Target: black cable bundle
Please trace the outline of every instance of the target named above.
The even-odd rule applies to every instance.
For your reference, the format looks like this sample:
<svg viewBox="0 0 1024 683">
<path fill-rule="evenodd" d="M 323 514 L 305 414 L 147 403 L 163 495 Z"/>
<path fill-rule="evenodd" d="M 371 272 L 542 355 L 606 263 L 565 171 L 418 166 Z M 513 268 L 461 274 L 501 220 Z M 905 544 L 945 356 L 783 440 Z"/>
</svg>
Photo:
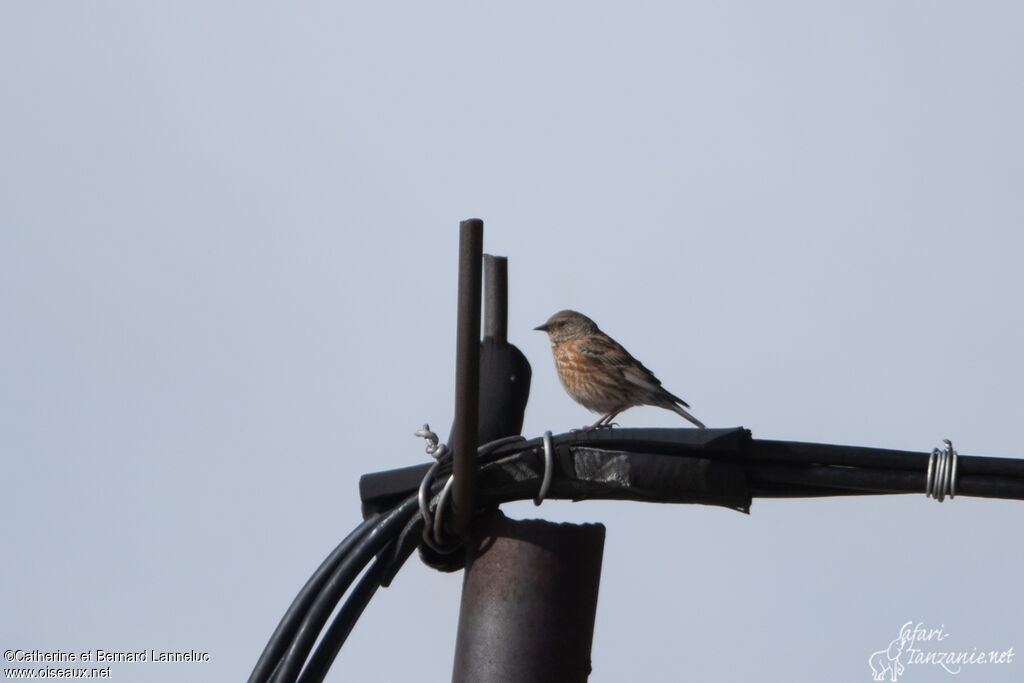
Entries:
<svg viewBox="0 0 1024 683">
<path fill-rule="evenodd" d="M 388 567 L 392 560 L 385 551 L 418 509 L 417 498 L 413 496 L 386 513 L 374 513 L 346 537 L 324 561 L 294 599 L 269 641 L 249 678 L 249 683 L 311 683 L 322 681 L 352 628 L 373 595 L 382 584 L 382 578 L 389 569 L 396 572 L 399 567 Z M 310 653 L 317 638 L 330 615 L 351 584 L 375 556 L 379 556 L 377 562 L 365 572 L 334 620 L 316 650 Z"/>
<path fill-rule="evenodd" d="M 563 434 L 550 439 L 550 452 L 542 439 L 501 438 L 478 449 L 477 491 L 480 510 L 496 507 L 506 501 L 534 499 L 548 467 L 553 468 L 548 498 L 575 499 L 622 499 L 648 502 L 712 504 L 748 513 L 752 497 L 795 497 L 922 493 L 941 483 L 948 494 L 1024 500 L 1024 460 L 955 455 L 949 443 L 944 467 L 938 448 L 932 453 L 752 439 L 748 429 L 619 429 Z M 334 549 L 299 592 L 270 639 L 250 677 L 249 683 L 313 683 L 323 680 L 349 633 L 377 589 L 388 584 L 416 547 L 429 565 L 449 572 L 462 568 L 463 555 L 444 523 L 439 523 L 441 536 L 424 545 L 423 536 L 434 532 L 424 526 L 423 506 L 431 519 L 445 514 L 441 493 L 451 469 L 450 453 L 434 463 L 362 476 L 360 487 L 365 520 Z M 318 636 L 346 592 L 348 596 L 314 651 Z M 429 471 L 422 502 L 417 493 Z"/>
</svg>

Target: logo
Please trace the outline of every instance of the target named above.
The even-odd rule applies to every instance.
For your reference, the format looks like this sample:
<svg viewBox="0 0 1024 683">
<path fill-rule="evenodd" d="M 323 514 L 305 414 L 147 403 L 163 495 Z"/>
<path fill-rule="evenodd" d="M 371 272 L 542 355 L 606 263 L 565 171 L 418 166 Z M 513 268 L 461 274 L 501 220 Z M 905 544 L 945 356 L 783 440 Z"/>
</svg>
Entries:
<svg viewBox="0 0 1024 683">
<path fill-rule="evenodd" d="M 951 641 L 946 642 L 951 636 L 941 624 L 939 628 L 929 628 L 922 622 L 908 621 L 900 627 L 897 637 L 891 641 L 888 647 L 871 654 L 868 661 L 874 680 L 897 682 L 907 671 L 908 667 L 917 666 L 939 667 L 947 673 L 953 675 L 959 674 L 965 667 L 979 665 L 1000 665 L 1011 664 L 1015 655 L 1013 647 L 1002 650 L 986 650 L 975 647 L 960 649 Z"/>
</svg>

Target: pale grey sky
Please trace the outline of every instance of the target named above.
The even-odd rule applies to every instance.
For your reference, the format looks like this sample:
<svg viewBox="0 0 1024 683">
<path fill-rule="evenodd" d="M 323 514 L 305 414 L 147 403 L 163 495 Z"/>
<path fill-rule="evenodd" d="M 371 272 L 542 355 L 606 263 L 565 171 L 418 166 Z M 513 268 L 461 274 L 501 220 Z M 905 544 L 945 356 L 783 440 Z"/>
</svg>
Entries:
<svg viewBox="0 0 1024 683">
<path fill-rule="evenodd" d="M 560 432 L 594 420 L 559 388 L 545 337 L 530 330 L 562 307 L 582 310 L 639 357 L 710 426 L 748 426 L 757 437 L 927 450 L 949 437 L 963 453 L 1022 458 L 1024 183 L 1024 6 L 1014 2 L 246 3 L 8 2 L 0 6 L 0 509 L 3 520 L 0 650 L 200 650 L 212 653 L 207 665 L 113 665 L 114 681 L 243 680 L 292 597 L 327 552 L 359 521 L 358 475 L 425 461 L 414 431 L 425 420 L 446 435 L 452 415 L 457 223 L 482 216 L 486 251 L 510 257 L 510 337 L 532 361 L 535 378 L 524 433 Z M 1015 608 L 1024 557 L 1019 542 L 1021 503 L 960 498 L 940 505 L 921 496 L 755 502 L 750 517 L 716 508 L 613 503 L 510 504 L 510 516 L 604 522 L 608 532 L 594 646 L 594 681 L 871 680 L 867 659 L 911 620 L 946 629 L 958 649 L 1024 649 L 1024 631 Z M 337 661 L 329 681 L 448 680 L 462 575 L 440 575 L 414 560 L 373 600 Z M 672 413 L 644 408 L 622 415 L 624 426 L 686 426 Z M 1024 662 L 965 671 L 972 681 L 1020 681 Z M 946 681 L 950 675 L 918 665 L 902 681 Z"/>
</svg>

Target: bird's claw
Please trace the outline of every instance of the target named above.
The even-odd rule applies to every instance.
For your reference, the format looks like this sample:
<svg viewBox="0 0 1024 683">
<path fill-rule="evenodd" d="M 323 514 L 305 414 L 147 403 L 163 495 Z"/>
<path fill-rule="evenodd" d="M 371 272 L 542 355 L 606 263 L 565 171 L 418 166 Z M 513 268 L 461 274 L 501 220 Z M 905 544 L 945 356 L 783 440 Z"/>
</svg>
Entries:
<svg viewBox="0 0 1024 683">
<path fill-rule="evenodd" d="M 598 424 L 589 425 L 576 429 L 571 429 L 572 433 L 585 432 L 583 433 L 600 430 L 610 429 L 616 426 L 619 426 L 618 423 L 614 423 Z"/>
</svg>

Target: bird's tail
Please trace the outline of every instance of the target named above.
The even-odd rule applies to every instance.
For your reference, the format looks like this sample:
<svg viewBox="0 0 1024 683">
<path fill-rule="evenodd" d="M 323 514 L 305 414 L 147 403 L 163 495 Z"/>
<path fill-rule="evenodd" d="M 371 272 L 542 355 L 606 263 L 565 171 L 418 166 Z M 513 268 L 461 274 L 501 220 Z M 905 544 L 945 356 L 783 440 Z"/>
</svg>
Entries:
<svg viewBox="0 0 1024 683">
<path fill-rule="evenodd" d="M 692 423 L 697 427 L 701 429 L 706 429 L 706 426 L 681 406 L 675 403 L 668 403 L 665 407 L 677 413 Z"/>
</svg>

